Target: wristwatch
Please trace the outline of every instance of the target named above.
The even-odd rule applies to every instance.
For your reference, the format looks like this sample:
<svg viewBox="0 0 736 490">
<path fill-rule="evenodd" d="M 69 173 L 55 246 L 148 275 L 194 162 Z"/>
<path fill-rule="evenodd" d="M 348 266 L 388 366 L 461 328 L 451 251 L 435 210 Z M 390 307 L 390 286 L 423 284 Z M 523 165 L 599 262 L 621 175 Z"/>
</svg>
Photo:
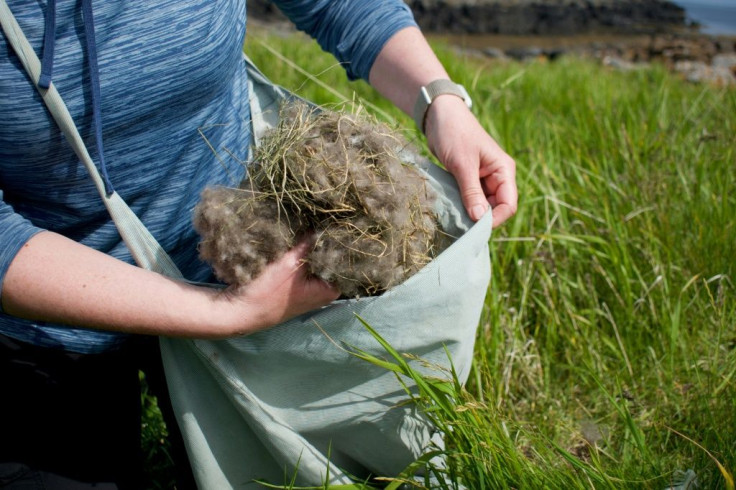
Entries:
<svg viewBox="0 0 736 490">
<path fill-rule="evenodd" d="M 464 87 L 447 79 L 437 79 L 422 87 L 421 88 L 414 106 L 413 115 L 414 120 L 418 128 L 424 133 L 425 131 L 425 121 L 427 112 L 430 106 L 436 97 L 446 94 L 454 95 L 463 99 L 468 107 L 472 107 L 472 101 L 468 93 Z"/>
</svg>

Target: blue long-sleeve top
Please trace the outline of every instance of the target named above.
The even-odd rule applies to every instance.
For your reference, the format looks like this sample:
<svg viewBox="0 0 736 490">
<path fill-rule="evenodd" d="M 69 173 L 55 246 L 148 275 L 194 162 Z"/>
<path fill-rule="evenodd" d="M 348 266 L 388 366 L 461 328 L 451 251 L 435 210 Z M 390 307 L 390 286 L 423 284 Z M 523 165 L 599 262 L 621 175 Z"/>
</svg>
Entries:
<svg viewBox="0 0 736 490">
<path fill-rule="evenodd" d="M 247 76 L 241 55 L 245 33 L 245 0 L 162 0 L 154 3 L 140 0 L 93 1 L 105 160 L 111 183 L 191 281 L 210 281 L 211 269 L 197 258 L 198 237 L 191 225 L 191 213 L 204 186 L 237 184 L 243 176 L 250 143 Z M 56 232 L 130 263 L 134 263 L 84 168 L 60 133 L 4 36 L 0 37 L 0 295 L 7 268 L 23 245 L 42 229 Z M 416 24 L 402 0 L 286 0 L 276 2 L 298 27 L 316 38 L 321 46 L 342 61 L 350 78 L 367 78 L 373 62 L 386 41 L 401 28 Z M 95 146 L 83 17 L 77 0 L 57 0 L 53 82 L 65 101 L 89 149 Z M 0 333 L 38 345 L 86 353 L 105 351 L 122 345 L 128 337 L 124 334 L 27 321 L 0 312 Z M 35 0 L 9 0 L 9 5 L 38 56 L 42 57 L 46 4 Z"/>
</svg>

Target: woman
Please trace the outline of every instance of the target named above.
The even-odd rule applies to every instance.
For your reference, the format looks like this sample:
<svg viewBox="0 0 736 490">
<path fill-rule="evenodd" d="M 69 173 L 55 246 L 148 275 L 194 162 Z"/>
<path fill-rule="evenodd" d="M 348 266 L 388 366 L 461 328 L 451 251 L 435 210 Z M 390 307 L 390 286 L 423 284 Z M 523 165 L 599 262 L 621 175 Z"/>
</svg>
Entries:
<svg viewBox="0 0 736 490">
<path fill-rule="evenodd" d="M 298 264 L 308 245 L 297 246 L 246 287 L 224 293 L 175 281 L 135 266 L 87 175 L 57 129 L 4 37 L 0 37 L 0 230 L 0 301 L 0 352 L 4 401 L 0 413 L 9 435 L 0 439 L 0 477 L 20 483 L 35 480 L 81 488 L 93 481 L 134 489 L 140 485 L 138 453 L 139 401 L 137 373 L 144 359 L 150 379 L 160 379 L 159 360 L 150 345 L 155 336 L 221 338 L 252 333 L 333 301 L 338 294 L 331 286 L 307 277 Z M 197 258 L 197 239 L 189 215 L 204 186 L 239 182 L 250 142 L 247 76 L 240 54 L 245 32 L 245 1 L 92 2 L 11 0 L 8 4 L 37 53 L 43 56 L 44 75 L 58 88 L 105 177 L 109 189 L 115 188 L 172 257 L 189 281 L 211 281 L 211 270 Z M 448 76 L 417 28 L 406 6 L 398 0 L 333 1 L 276 1 L 285 14 L 343 63 L 350 78 L 364 78 L 405 112 L 412 113 L 421 88 Z M 457 179 L 468 214 L 476 220 L 493 205 L 495 227 L 516 212 L 515 164 L 477 123 L 462 98 L 447 92 L 428 103 L 420 120 L 432 151 Z M 200 138 L 202 133 L 220 156 L 215 156 Z"/>
</svg>

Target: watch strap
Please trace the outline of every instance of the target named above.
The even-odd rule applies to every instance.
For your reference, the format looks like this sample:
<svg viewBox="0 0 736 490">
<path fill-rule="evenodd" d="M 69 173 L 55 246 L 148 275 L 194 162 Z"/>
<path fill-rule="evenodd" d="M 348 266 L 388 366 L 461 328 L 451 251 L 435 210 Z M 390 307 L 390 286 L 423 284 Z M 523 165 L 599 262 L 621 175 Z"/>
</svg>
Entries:
<svg viewBox="0 0 736 490">
<path fill-rule="evenodd" d="M 468 107 L 472 107 L 472 101 L 469 95 L 463 86 L 455 83 L 448 79 L 438 79 L 431 82 L 425 86 L 421 87 L 414 106 L 413 113 L 413 118 L 418 128 L 424 133 L 425 131 L 425 121 L 427 112 L 430 106 L 436 97 L 447 94 L 454 95 L 463 99 Z"/>
</svg>

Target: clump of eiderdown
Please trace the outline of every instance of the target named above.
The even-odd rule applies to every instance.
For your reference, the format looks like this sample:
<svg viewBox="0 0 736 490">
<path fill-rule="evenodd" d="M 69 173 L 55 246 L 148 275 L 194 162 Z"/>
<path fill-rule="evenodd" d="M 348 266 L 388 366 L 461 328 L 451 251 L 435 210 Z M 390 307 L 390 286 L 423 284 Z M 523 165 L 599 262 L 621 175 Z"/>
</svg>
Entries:
<svg viewBox="0 0 736 490">
<path fill-rule="evenodd" d="M 307 235 L 313 235 L 314 245 L 304 260 L 311 274 L 333 284 L 347 297 L 379 294 L 413 275 L 437 255 L 446 242 L 434 210 L 436 196 L 418 167 L 402 160 L 402 155 L 410 154 L 407 141 L 387 126 L 354 114 L 311 108 L 301 102 L 282 107 L 279 125 L 266 134 L 256 152 L 247 177 L 238 188 L 219 187 L 206 189 L 194 213 L 194 225 L 202 239 L 199 248 L 201 258 L 211 264 L 218 278 L 228 284 L 242 286 L 258 276 L 266 265 L 279 257 Z"/>
</svg>

